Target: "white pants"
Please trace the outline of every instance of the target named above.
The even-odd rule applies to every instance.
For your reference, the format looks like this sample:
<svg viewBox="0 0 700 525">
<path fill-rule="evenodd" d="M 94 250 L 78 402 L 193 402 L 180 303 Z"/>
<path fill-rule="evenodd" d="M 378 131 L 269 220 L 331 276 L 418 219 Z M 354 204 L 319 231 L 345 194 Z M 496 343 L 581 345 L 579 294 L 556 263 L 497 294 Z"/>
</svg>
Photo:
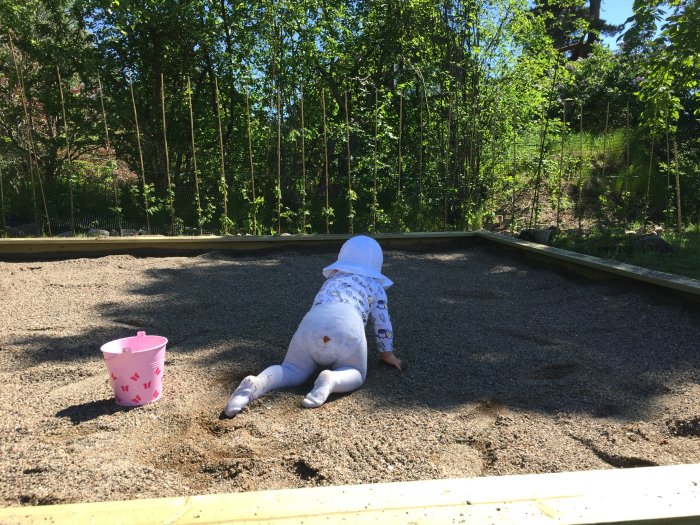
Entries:
<svg viewBox="0 0 700 525">
<path fill-rule="evenodd" d="M 226 415 L 235 416 L 247 404 L 274 389 L 298 385 L 306 381 L 318 367 L 326 368 L 318 377 L 311 392 L 307 395 L 302 403 L 306 407 L 316 407 L 322 405 L 331 393 L 340 393 L 353 391 L 361 386 L 366 378 L 367 362 L 367 344 L 364 324 L 360 315 L 352 306 L 342 303 L 316 305 L 305 315 L 291 341 L 283 364 L 270 366 L 258 375 L 246 377 L 232 395 L 225 410 Z"/>
</svg>

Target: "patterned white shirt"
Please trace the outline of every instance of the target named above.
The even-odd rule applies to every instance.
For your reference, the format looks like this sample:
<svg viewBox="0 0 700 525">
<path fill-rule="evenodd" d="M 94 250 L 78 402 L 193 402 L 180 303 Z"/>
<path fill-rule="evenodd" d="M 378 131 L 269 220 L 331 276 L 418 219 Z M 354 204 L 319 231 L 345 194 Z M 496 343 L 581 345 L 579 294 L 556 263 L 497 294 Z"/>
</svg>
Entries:
<svg viewBox="0 0 700 525">
<path fill-rule="evenodd" d="M 388 352 L 393 351 L 393 334 L 391 322 L 387 306 L 387 296 L 383 287 L 376 279 L 344 272 L 339 272 L 327 279 L 314 299 L 313 306 L 332 303 L 345 303 L 353 306 L 361 316 L 365 326 L 372 318 L 377 347 L 380 352 Z"/>
</svg>

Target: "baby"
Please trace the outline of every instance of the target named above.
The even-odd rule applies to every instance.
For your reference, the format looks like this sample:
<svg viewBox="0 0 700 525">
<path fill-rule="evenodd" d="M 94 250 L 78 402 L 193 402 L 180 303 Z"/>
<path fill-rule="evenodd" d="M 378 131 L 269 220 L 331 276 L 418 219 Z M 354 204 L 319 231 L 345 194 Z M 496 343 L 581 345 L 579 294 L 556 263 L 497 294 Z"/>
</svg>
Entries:
<svg viewBox="0 0 700 525">
<path fill-rule="evenodd" d="M 341 248 L 336 262 L 322 270 L 327 279 L 316 296 L 312 307 L 302 320 L 291 341 L 283 363 L 269 367 L 258 375 L 244 378 L 231 396 L 224 411 L 227 416 L 233 417 L 252 401 L 274 389 L 303 384 L 319 366 L 324 368 L 316 380 L 313 388 L 302 401 L 302 407 L 313 408 L 323 405 L 330 394 L 348 392 L 358 389 L 365 381 L 367 369 L 367 342 L 364 329 L 368 321 L 372 317 L 377 345 L 382 361 L 400 370 L 403 363 L 393 352 L 393 337 L 385 289 L 392 285 L 392 281 L 381 273 L 383 254 L 380 246 L 374 239 L 364 236 L 356 236 L 345 242 Z"/>
</svg>

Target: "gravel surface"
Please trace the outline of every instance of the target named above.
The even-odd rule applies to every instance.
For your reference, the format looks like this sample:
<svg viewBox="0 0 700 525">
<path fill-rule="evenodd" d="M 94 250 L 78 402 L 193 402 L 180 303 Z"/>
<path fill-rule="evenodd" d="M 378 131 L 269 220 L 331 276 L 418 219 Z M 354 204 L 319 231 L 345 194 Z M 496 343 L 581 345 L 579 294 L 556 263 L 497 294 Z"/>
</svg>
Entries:
<svg viewBox="0 0 700 525">
<path fill-rule="evenodd" d="M 477 246 L 442 253 L 386 252 L 384 271 L 397 283 L 388 292 L 398 354 L 407 366 L 402 373 L 380 363 L 370 342 L 369 373 L 364 387 L 350 395 L 334 396 L 321 409 L 302 409 L 299 403 L 312 384 L 275 392 L 254 402 L 235 419 L 220 419 L 221 410 L 240 379 L 282 359 L 288 342 L 322 282 L 321 268 L 334 260 L 335 253 L 282 252 L 249 258 L 214 252 L 196 257 L 138 258 L 126 255 L 37 263 L 0 263 L 0 378 L 4 386 L 0 402 L 0 497 L 2 505 L 27 505 L 189 495 L 237 491 L 443 478 L 570 471 L 700 462 L 700 309 L 634 284 L 592 281 L 544 269 L 515 254 Z M 116 406 L 99 346 L 111 340 L 134 335 L 138 329 L 169 338 L 163 399 L 145 406 L 129 409 Z"/>
</svg>

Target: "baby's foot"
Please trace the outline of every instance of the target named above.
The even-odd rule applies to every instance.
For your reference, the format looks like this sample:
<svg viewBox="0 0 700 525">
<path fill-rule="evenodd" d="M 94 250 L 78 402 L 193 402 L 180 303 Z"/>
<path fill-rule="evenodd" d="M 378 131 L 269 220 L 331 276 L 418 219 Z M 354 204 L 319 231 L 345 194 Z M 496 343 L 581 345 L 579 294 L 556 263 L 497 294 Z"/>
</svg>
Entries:
<svg viewBox="0 0 700 525">
<path fill-rule="evenodd" d="M 316 387 L 306 395 L 302 402 L 302 406 L 305 408 L 315 408 L 319 407 L 325 403 L 330 394 L 330 388 L 326 385 L 322 385 Z"/>
<path fill-rule="evenodd" d="M 254 398 L 254 394 L 256 389 L 254 381 L 256 377 L 252 376 L 244 378 L 231 396 L 223 412 L 229 417 L 234 417 L 244 409 L 250 402 Z"/>
</svg>

